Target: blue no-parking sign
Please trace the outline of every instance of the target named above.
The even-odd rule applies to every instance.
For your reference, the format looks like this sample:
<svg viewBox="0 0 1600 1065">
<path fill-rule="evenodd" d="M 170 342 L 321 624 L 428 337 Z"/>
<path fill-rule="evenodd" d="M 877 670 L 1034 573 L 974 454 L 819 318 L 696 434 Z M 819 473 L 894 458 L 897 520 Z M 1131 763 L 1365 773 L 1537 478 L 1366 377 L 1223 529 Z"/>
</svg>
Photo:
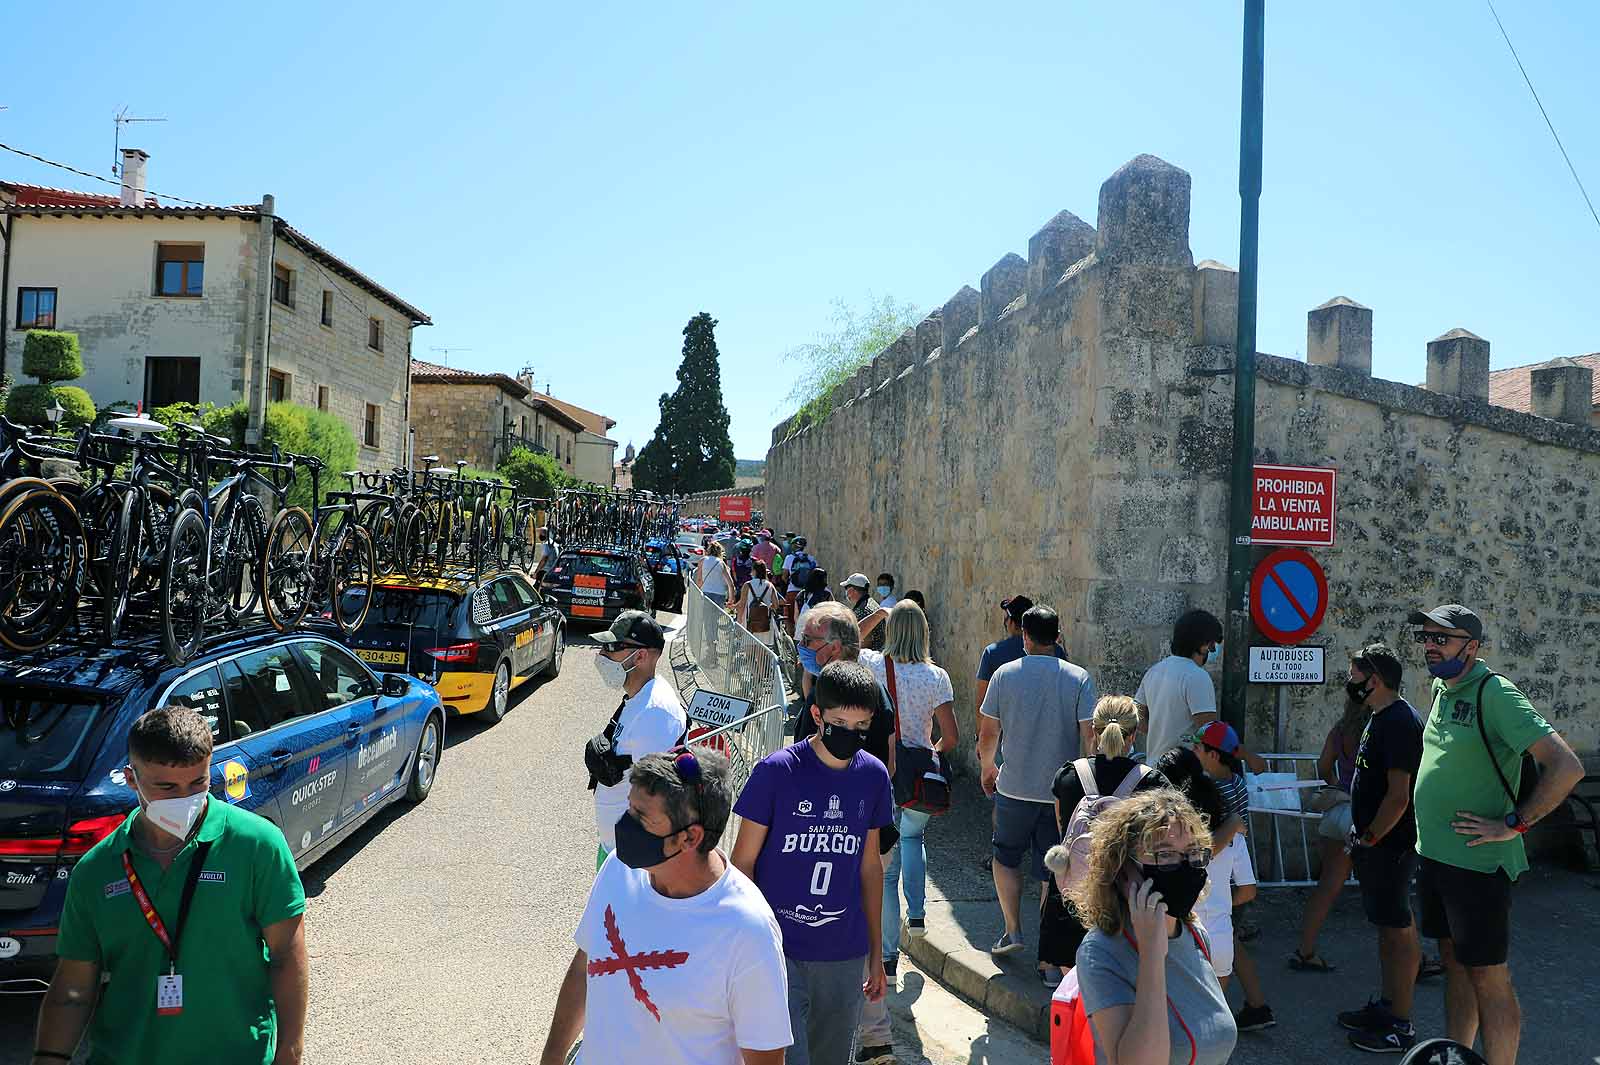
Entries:
<svg viewBox="0 0 1600 1065">
<path fill-rule="evenodd" d="M 1320 565 L 1306 551 L 1294 548 L 1274 550 L 1258 564 L 1252 576 L 1250 607 L 1257 629 L 1265 636 L 1281 644 L 1296 644 L 1310 636 L 1320 625 L 1328 606 L 1328 589 L 1326 577 Z"/>
</svg>

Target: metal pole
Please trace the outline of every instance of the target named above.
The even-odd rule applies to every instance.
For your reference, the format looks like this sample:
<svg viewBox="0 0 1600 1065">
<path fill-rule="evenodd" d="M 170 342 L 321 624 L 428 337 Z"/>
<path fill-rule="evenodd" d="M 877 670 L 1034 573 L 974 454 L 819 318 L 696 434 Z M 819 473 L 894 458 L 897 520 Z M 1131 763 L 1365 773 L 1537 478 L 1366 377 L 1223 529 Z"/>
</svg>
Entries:
<svg viewBox="0 0 1600 1065">
<path fill-rule="evenodd" d="M 1233 447 L 1230 486 L 1227 611 L 1222 716 L 1242 732 L 1244 726 L 1249 623 L 1248 587 L 1253 490 L 1256 318 L 1258 273 L 1259 203 L 1262 181 L 1262 158 L 1265 0 L 1245 0 L 1239 186 L 1241 200 L 1240 259 L 1234 391 Z"/>
</svg>

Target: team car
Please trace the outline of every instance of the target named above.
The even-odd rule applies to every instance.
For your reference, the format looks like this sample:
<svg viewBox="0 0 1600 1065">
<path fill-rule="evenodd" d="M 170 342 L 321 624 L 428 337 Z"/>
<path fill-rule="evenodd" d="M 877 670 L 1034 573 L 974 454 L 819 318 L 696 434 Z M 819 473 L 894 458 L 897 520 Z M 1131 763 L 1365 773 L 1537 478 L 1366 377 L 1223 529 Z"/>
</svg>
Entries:
<svg viewBox="0 0 1600 1065">
<path fill-rule="evenodd" d="M 593 547 L 563 551 L 545 579 L 544 588 L 556 606 L 570 622 L 609 622 L 624 610 L 634 609 L 652 612 L 654 607 L 655 585 L 654 575 L 643 556 L 620 548 Z"/>
<path fill-rule="evenodd" d="M 417 580 L 394 572 L 376 579 L 363 624 L 344 642 L 375 671 L 409 673 L 434 685 L 449 713 L 478 715 L 495 724 L 507 714 L 511 690 L 534 677 L 556 677 L 562 666 L 565 619 L 536 589 L 532 578 L 521 570 L 509 569 L 476 575 L 469 571 Z M 351 589 L 347 609 L 360 610 L 364 589 Z"/>
<path fill-rule="evenodd" d="M 259 628 L 210 640 L 182 666 L 171 665 L 155 639 L 114 647 L 65 645 L 12 657 L 0 664 L 0 990 L 42 990 L 53 966 L 56 936 L 70 874 L 78 859 L 120 825 L 139 802 L 124 777 L 129 729 L 144 712 L 165 705 L 189 705 L 210 722 L 215 746 L 211 766 L 211 800 L 235 804 L 267 818 L 281 829 L 300 868 L 310 865 L 393 801 L 424 801 L 432 788 L 443 751 L 445 718 L 439 697 L 430 686 L 398 673 L 379 677 L 341 645 L 319 634 Z"/>
<path fill-rule="evenodd" d="M 687 566 L 676 542 L 659 539 L 652 539 L 646 543 L 644 554 L 645 560 L 654 577 L 654 607 L 676 613 L 682 611 L 685 591 L 684 577 Z"/>
</svg>

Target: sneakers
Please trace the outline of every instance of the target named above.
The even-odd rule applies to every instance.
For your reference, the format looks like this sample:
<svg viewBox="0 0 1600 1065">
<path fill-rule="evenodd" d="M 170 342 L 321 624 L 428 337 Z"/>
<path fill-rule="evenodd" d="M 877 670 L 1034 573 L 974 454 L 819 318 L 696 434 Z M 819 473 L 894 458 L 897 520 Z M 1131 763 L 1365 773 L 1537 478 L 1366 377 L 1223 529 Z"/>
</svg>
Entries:
<svg viewBox="0 0 1600 1065">
<path fill-rule="evenodd" d="M 1250 1032 L 1264 1029 L 1276 1025 L 1276 1020 L 1269 1005 L 1264 1004 L 1259 1006 L 1245 1005 L 1235 1017 L 1237 1031 L 1242 1032 Z"/>
<path fill-rule="evenodd" d="M 925 918 L 916 917 L 907 919 L 906 924 L 908 934 L 913 938 L 922 938 L 925 934 Z"/>
<path fill-rule="evenodd" d="M 1368 1004 L 1359 1010 L 1341 1012 L 1337 1016 L 1337 1021 L 1340 1026 L 1351 1032 L 1364 1032 L 1384 1029 L 1393 1023 L 1394 1019 L 1388 1008 L 1379 998 L 1369 999 Z"/>
<path fill-rule="evenodd" d="M 995 943 L 990 949 L 991 956 L 1003 956 L 1012 954 L 1022 950 L 1024 945 L 1019 935 L 1006 932 Z"/>
<path fill-rule="evenodd" d="M 1043 985 L 1047 988 L 1053 989 L 1059 987 L 1064 978 L 1062 970 L 1058 967 L 1038 970 Z"/>
<path fill-rule="evenodd" d="M 1383 1026 L 1364 1031 L 1353 1031 L 1348 1038 L 1351 1045 L 1361 1050 L 1374 1053 L 1404 1053 L 1412 1048 L 1417 1039 L 1414 1025 L 1409 1021 L 1401 1021 L 1391 1018 Z"/>
<path fill-rule="evenodd" d="M 888 959 L 883 962 L 887 979 L 891 982 L 895 981 L 897 977 L 898 955 L 894 958 Z"/>
<path fill-rule="evenodd" d="M 857 1052 L 854 1062 L 858 1065 L 895 1065 L 896 1060 L 893 1053 L 893 1047 L 886 1045 L 861 1047 Z"/>
</svg>

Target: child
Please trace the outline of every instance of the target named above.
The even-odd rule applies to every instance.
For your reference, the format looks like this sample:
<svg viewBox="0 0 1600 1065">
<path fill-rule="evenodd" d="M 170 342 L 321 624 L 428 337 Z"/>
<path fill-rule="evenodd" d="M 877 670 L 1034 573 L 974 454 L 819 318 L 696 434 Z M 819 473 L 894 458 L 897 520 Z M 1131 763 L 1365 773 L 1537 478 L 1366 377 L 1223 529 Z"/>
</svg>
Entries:
<svg viewBox="0 0 1600 1065">
<path fill-rule="evenodd" d="M 1194 738 L 1192 748 L 1208 775 L 1215 781 L 1228 813 L 1248 825 L 1249 802 L 1238 754 L 1241 743 L 1235 730 L 1228 724 L 1218 721 L 1206 725 Z M 1260 1030 L 1277 1024 L 1266 1000 L 1254 961 L 1235 930 L 1230 928 L 1233 947 L 1233 967 L 1237 970 L 1244 995 L 1244 1006 L 1235 1018 L 1239 1032 Z M 1216 868 L 1212 872 L 1213 891 L 1229 899 L 1234 910 L 1255 896 L 1255 879 L 1245 838 L 1242 833 L 1233 837 L 1225 853 L 1231 855 L 1229 877 L 1241 887 L 1228 896 L 1229 883 Z"/>
</svg>

